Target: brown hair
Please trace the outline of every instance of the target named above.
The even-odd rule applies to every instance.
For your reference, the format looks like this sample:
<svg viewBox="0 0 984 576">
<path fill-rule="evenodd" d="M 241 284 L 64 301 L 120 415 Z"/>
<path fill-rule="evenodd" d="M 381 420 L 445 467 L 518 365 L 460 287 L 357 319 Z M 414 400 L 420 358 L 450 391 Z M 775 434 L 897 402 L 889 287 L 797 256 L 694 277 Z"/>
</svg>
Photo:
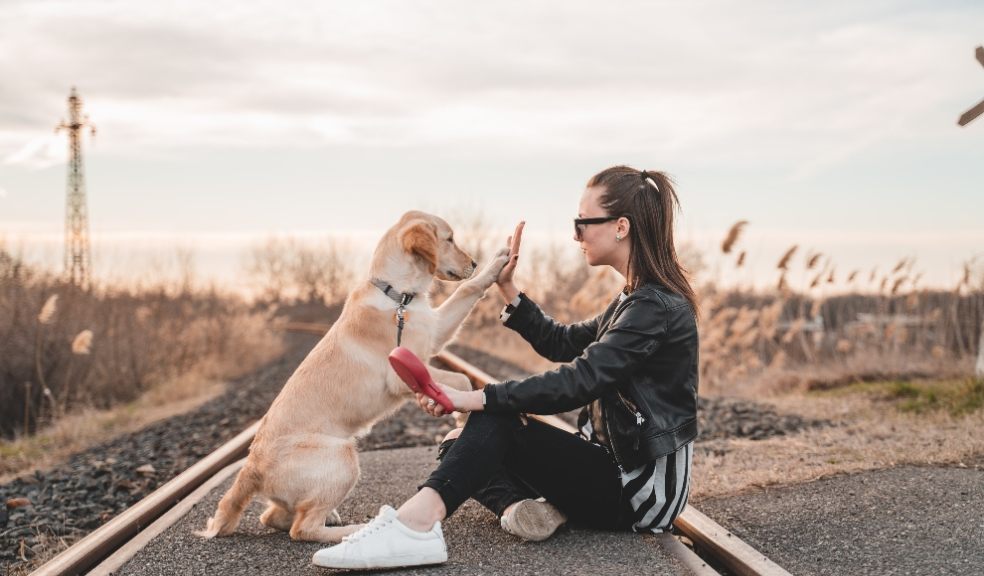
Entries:
<svg viewBox="0 0 984 576">
<path fill-rule="evenodd" d="M 675 248 L 673 233 L 674 208 L 679 210 L 679 201 L 671 180 L 665 173 L 654 171 L 641 171 L 625 166 L 614 166 L 600 172 L 589 180 L 587 187 L 601 186 L 605 189 L 600 198 L 600 205 L 611 216 L 626 216 L 631 225 L 629 236 L 630 243 L 629 264 L 627 273 L 628 289 L 633 290 L 646 282 L 655 282 L 684 297 L 689 301 L 696 315 L 698 311 L 697 298 L 688 278 L 688 271 L 680 264 Z"/>
</svg>

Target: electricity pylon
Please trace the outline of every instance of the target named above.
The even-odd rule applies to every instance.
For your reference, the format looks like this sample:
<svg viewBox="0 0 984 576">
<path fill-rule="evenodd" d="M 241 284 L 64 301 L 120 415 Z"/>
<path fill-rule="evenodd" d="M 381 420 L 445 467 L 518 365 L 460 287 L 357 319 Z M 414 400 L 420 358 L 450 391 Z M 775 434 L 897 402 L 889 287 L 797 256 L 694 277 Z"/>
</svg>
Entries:
<svg viewBox="0 0 984 576">
<path fill-rule="evenodd" d="M 75 87 L 72 87 L 68 102 L 69 119 L 56 126 L 55 131 L 66 130 L 69 136 L 69 156 L 66 208 L 64 270 L 66 280 L 86 290 L 90 287 L 90 253 L 87 202 L 85 188 L 81 142 L 81 129 L 88 127 L 95 136 L 95 127 L 89 121 L 89 117 L 82 112 L 82 100 L 77 94 Z"/>
</svg>

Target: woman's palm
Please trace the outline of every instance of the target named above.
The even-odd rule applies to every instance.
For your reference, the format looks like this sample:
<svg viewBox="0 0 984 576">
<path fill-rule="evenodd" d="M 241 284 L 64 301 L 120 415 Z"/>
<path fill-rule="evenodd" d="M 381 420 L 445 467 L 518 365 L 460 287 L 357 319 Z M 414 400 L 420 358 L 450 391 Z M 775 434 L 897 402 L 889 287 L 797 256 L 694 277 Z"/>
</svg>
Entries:
<svg viewBox="0 0 984 576">
<path fill-rule="evenodd" d="M 511 284 L 513 280 L 513 275 L 518 262 L 519 250 L 521 243 L 523 229 L 525 225 L 525 221 L 521 221 L 516 227 L 514 234 L 507 238 L 506 245 L 509 249 L 509 259 L 498 275 L 496 282 L 499 286 Z"/>
</svg>

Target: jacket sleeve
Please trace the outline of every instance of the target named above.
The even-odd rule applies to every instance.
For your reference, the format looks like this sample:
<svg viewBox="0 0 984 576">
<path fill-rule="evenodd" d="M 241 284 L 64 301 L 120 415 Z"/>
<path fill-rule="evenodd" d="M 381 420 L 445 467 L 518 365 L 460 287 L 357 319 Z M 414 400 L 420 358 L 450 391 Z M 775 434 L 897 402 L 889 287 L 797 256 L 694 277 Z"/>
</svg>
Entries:
<svg viewBox="0 0 984 576">
<path fill-rule="evenodd" d="M 506 321 L 505 325 L 520 334 L 534 349 L 538 354 L 554 362 L 569 362 L 582 353 L 588 345 L 596 339 L 600 319 L 603 314 L 589 320 L 569 325 L 561 324 L 545 314 L 540 307 L 521 292 L 519 304 Z"/>
<path fill-rule="evenodd" d="M 552 414 L 575 409 L 600 397 L 607 390 L 626 378 L 651 354 L 663 343 L 667 330 L 667 314 L 665 306 L 659 299 L 635 298 L 630 297 L 616 313 L 611 326 L 599 340 L 587 346 L 580 356 L 556 369 L 521 380 L 490 384 L 485 387 L 485 409 L 489 411 L 513 411 L 540 414 Z"/>
</svg>

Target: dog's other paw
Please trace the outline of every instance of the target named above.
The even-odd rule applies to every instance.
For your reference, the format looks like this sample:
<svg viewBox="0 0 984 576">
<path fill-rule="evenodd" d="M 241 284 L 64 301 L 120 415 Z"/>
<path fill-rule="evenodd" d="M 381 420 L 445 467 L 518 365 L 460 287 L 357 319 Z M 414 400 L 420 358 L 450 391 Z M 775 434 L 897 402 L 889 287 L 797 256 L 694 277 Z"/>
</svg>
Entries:
<svg viewBox="0 0 984 576">
<path fill-rule="evenodd" d="M 214 518 L 209 518 L 206 524 L 206 528 L 203 530 L 198 530 L 193 532 L 194 535 L 201 538 L 210 539 L 214 538 L 219 535 L 219 530 Z"/>
<path fill-rule="evenodd" d="M 328 516 L 325 523 L 326 526 L 341 526 L 342 522 L 339 514 L 336 510 L 332 510 Z"/>
<path fill-rule="evenodd" d="M 473 282 L 483 291 L 489 288 L 495 281 L 503 267 L 507 264 L 509 257 L 509 248 L 502 248 L 495 252 L 474 278 Z"/>
</svg>

